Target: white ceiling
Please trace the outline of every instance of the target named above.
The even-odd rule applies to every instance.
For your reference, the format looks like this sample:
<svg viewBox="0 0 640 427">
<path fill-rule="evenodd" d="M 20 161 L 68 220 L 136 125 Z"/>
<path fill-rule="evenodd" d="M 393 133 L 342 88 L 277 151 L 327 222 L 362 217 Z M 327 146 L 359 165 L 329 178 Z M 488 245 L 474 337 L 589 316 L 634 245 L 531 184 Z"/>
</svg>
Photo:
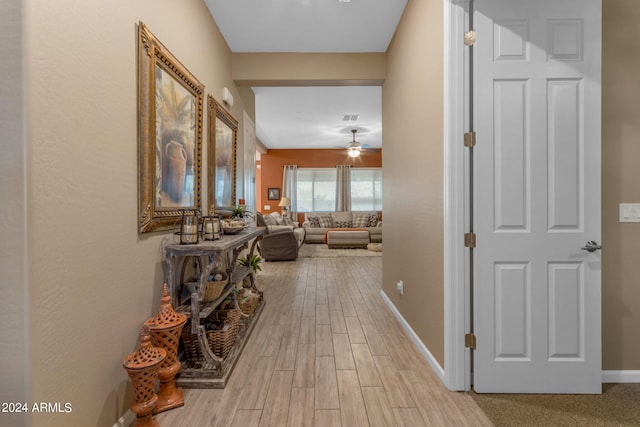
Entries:
<svg viewBox="0 0 640 427">
<path fill-rule="evenodd" d="M 204 0 L 232 52 L 385 52 L 393 36 L 406 4 L 406 0 Z M 373 148 L 382 147 L 381 126 L 381 87 L 347 87 L 253 87 L 256 97 L 256 135 L 267 148 L 346 148 L 352 138 L 350 129 L 358 129 L 356 140 Z M 343 121 L 343 115 L 360 115 L 357 121 Z"/>
<path fill-rule="evenodd" d="M 357 129 L 356 140 L 362 144 L 368 144 L 369 148 L 382 148 L 381 87 L 368 86 L 356 87 L 254 87 L 256 106 L 256 133 L 263 144 L 269 148 L 347 148 L 352 138 L 351 129 Z M 344 116 L 349 116 L 347 121 Z"/>
<path fill-rule="evenodd" d="M 204 0 L 232 52 L 385 52 L 398 24 L 407 0 L 353 0 L 348 2 L 337 0 Z"/>
</svg>

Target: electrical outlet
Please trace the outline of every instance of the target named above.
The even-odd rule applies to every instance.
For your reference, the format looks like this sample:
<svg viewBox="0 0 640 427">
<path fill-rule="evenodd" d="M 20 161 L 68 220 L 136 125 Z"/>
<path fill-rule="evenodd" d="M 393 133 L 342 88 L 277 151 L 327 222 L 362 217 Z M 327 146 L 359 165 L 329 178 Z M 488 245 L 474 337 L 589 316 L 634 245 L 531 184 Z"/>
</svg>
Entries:
<svg viewBox="0 0 640 427">
<path fill-rule="evenodd" d="M 270 205 L 264 205 L 264 209 L 262 210 L 269 210 L 271 209 Z"/>
<path fill-rule="evenodd" d="M 396 285 L 396 287 L 400 295 L 403 295 L 404 287 L 403 281 L 401 280 L 399 280 Z"/>
</svg>

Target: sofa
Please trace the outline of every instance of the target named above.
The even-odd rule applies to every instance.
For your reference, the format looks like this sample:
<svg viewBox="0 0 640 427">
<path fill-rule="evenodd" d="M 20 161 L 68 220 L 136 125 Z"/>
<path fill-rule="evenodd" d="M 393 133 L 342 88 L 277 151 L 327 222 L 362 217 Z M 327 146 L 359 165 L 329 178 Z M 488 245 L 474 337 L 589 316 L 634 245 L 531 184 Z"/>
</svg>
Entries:
<svg viewBox="0 0 640 427">
<path fill-rule="evenodd" d="M 299 247 L 304 242 L 305 232 L 303 228 L 298 226 L 298 223 L 284 217 L 278 212 L 272 212 L 268 214 L 261 214 L 263 220 L 267 229 L 267 233 L 273 233 L 284 230 L 291 230 L 294 234 L 297 240 Z"/>
<path fill-rule="evenodd" d="M 376 211 L 355 212 L 347 211 L 345 212 L 308 212 L 304 213 L 304 221 L 302 225 L 304 232 L 304 243 L 324 243 L 326 232 L 330 230 L 343 228 L 346 229 L 365 229 L 369 232 L 371 243 L 382 243 L 382 221 L 377 220 L 379 217 Z"/>
<path fill-rule="evenodd" d="M 298 259 L 299 249 L 304 236 L 298 237 L 294 232 L 293 227 L 280 227 L 276 224 L 270 226 L 267 221 L 271 222 L 271 218 L 265 219 L 266 216 L 257 211 L 256 216 L 257 225 L 266 228 L 264 235 L 258 244 L 258 250 L 261 256 L 267 261 L 292 261 Z"/>
</svg>

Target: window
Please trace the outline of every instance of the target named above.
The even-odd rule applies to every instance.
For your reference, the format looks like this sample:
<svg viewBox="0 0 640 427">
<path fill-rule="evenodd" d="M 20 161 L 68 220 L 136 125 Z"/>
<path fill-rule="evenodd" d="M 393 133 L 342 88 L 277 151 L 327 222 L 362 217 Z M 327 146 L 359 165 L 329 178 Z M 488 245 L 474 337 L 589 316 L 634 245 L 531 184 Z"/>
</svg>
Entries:
<svg viewBox="0 0 640 427">
<path fill-rule="evenodd" d="M 304 168 L 298 168 L 297 177 L 297 190 L 296 211 L 301 212 L 324 211 L 335 211 L 336 186 L 336 170 L 333 168 L 311 169 Z"/>
<path fill-rule="evenodd" d="M 351 168 L 351 211 L 382 211 L 382 168 Z"/>
<path fill-rule="evenodd" d="M 336 189 L 336 168 L 298 168 L 297 175 L 297 199 L 295 208 L 296 212 L 335 211 Z M 351 211 L 382 211 L 382 168 L 351 168 Z"/>
</svg>

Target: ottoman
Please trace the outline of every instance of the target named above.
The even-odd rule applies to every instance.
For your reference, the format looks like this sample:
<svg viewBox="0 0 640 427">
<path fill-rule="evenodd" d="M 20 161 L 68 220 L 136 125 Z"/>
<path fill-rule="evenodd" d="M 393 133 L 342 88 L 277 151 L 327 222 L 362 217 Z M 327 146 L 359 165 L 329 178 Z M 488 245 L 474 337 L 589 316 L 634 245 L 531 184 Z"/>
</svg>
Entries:
<svg viewBox="0 0 640 427">
<path fill-rule="evenodd" d="M 370 241 L 370 236 L 368 230 L 329 230 L 326 234 L 326 239 L 329 249 L 338 248 L 366 248 Z"/>
</svg>

